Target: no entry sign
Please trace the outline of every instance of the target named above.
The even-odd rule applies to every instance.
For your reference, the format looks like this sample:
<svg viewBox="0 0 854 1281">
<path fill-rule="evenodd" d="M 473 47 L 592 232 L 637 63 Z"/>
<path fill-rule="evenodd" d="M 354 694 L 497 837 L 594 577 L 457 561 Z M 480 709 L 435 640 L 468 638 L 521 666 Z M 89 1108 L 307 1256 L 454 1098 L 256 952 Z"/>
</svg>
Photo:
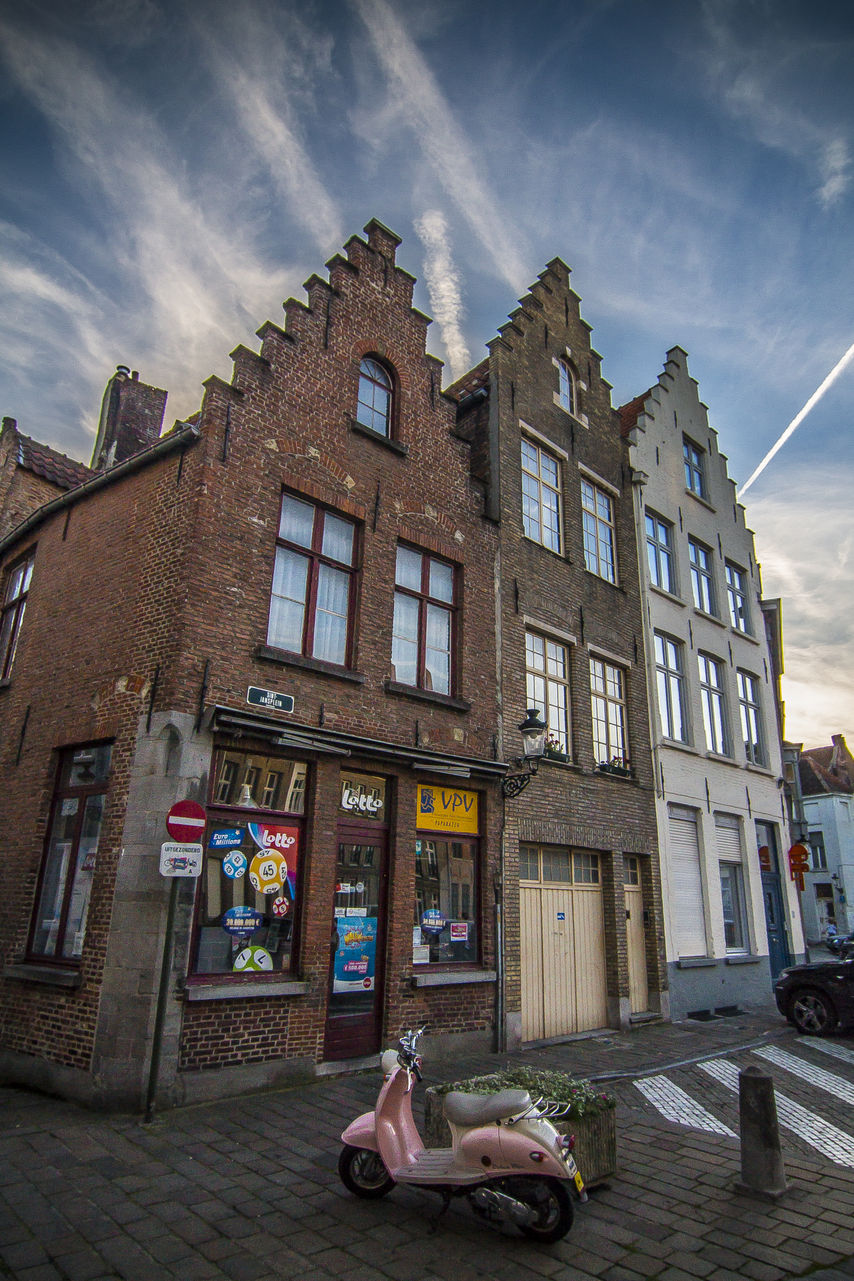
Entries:
<svg viewBox="0 0 854 1281">
<path fill-rule="evenodd" d="M 196 843 L 200 841 L 205 825 L 206 820 L 205 811 L 201 805 L 195 801 L 185 800 L 173 805 L 167 815 L 166 824 L 169 833 L 175 841 L 185 843 Z"/>
</svg>

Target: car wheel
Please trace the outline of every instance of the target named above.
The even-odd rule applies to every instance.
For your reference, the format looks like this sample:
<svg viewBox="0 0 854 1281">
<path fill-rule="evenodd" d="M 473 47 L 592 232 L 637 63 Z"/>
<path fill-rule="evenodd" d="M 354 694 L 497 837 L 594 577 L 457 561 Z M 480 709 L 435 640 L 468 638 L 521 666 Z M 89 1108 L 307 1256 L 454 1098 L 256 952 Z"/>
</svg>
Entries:
<svg viewBox="0 0 854 1281">
<path fill-rule="evenodd" d="M 838 1021 L 836 1012 L 832 1003 L 827 996 L 818 990 L 805 988 L 797 990 L 792 996 L 789 1009 L 789 1017 L 799 1032 L 806 1035 L 826 1036 L 836 1027 Z"/>
</svg>

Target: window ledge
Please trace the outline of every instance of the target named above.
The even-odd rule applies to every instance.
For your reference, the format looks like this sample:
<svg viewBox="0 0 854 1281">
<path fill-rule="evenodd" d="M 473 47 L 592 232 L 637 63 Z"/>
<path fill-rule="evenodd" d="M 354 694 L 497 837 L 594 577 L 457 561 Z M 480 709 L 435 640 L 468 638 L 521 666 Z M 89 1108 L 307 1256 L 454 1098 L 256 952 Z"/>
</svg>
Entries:
<svg viewBox="0 0 854 1281">
<path fill-rule="evenodd" d="M 733 757 L 724 753 L 719 753 L 711 751 L 707 751 L 705 754 L 705 758 L 712 761 L 733 766 L 735 766 L 737 763 Z"/>
<path fill-rule="evenodd" d="M 265 645 L 257 645 L 254 652 L 255 658 L 325 675 L 356 684 L 363 684 L 366 679 L 365 675 L 324 661 L 302 656 L 277 648 Z"/>
<path fill-rule="evenodd" d="M 735 954 L 726 956 L 725 965 L 744 965 L 757 964 L 761 961 L 758 956 L 747 954 Z"/>
<path fill-rule="evenodd" d="M 411 984 L 413 988 L 486 983 L 495 983 L 497 979 L 496 971 L 486 970 L 454 970 L 433 972 L 416 973 L 411 976 Z"/>
<path fill-rule="evenodd" d="M 466 712 L 471 711 L 471 705 L 468 701 L 439 693 L 410 686 L 391 680 L 386 680 L 384 684 L 385 692 L 395 696 L 409 697 L 418 700 L 440 705 L 457 711 Z"/>
<path fill-rule="evenodd" d="M 717 615 L 712 614 L 696 606 L 693 609 L 696 615 L 726 630 L 728 624 L 722 618 Z"/>
<path fill-rule="evenodd" d="M 650 591 L 663 598 L 683 608 L 686 606 L 686 602 L 678 595 L 656 585 L 650 582 L 649 587 Z"/>
<path fill-rule="evenodd" d="M 188 1002 L 232 1000 L 263 997 L 300 996 L 307 994 L 309 984 L 305 981 L 285 979 L 276 981 L 206 982 L 188 981 L 184 991 L 184 997 Z"/>
<path fill-rule="evenodd" d="M 409 451 L 407 446 L 399 442 L 384 436 L 354 419 L 349 419 L 349 425 L 351 431 L 364 437 L 402 457 L 406 457 Z"/>
<path fill-rule="evenodd" d="M 677 968 L 683 969 L 709 967 L 715 966 L 718 963 L 714 957 L 704 956 L 688 957 L 678 959 L 676 963 Z"/>
<path fill-rule="evenodd" d="M 17 962 L 8 964 L 3 968 L 3 978 L 16 979 L 52 986 L 67 988 L 76 988 L 81 985 L 82 979 L 79 970 L 56 968 L 36 963 Z"/>
<path fill-rule="evenodd" d="M 760 645 L 759 639 L 751 633 L 745 631 L 734 627 L 730 623 L 730 629 L 733 635 L 738 637 L 756 646 Z"/>
<path fill-rule="evenodd" d="M 685 492 L 688 495 L 703 506 L 708 510 L 715 513 L 718 511 L 713 504 L 707 499 L 697 494 L 686 487 Z"/>
<path fill-rule="evenodd" d="M 621 583 L 607 578 L 593 570 L 592 570 L 585 566 L 585 572 L 588 576 L 592 577 L 618 591 L 623 591 Z"/>
<path fill-rule="evenodd" d="M 696 756 L 700 755 L 699 751 L 690 744 L 664 736 L 660 739 L 660 746 L 675 749 L 688 754 Z"/>
<path fill-rule="evenodd" d="M 773 771 L 766 766 L 757 764 L 749 761 L 745 763 L 745 769 L 751 772 L 767 777 L 773 777 Z"/>
</svg>

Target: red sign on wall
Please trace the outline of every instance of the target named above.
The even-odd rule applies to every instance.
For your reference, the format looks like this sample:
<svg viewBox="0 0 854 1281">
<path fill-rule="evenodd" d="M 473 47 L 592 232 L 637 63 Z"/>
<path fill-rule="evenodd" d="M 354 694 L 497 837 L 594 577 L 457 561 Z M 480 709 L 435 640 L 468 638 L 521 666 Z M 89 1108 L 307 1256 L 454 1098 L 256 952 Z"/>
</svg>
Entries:
<svg viewBox="0 0 854 1281">
<path fill-rule="evenodd" d="M 789 849 L 788 856 L 791 879 L 797 883 L 800 892 L 804 892 L 804 874 L 809 868 L 809 852 L 803 844 L 797 843 Z"/>
<path fill-rule="evenodd" d="M 200 841 L 204 830 L 206 819 L 205 810 L 199 803 L 189 800 L 183 800 L 173 805 L 169 811 L 166 820 L 167 829 L 175 841 L 185 843 L 196 843 Z"/>
</svg>

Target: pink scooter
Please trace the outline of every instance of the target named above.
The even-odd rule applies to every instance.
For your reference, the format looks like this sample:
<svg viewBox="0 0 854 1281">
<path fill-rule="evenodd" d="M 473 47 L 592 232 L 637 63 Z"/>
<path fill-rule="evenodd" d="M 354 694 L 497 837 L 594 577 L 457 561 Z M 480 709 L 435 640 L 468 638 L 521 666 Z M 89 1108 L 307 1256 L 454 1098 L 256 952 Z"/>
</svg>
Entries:
<svg viewBox="0 0 854 1281">
<path fill-rule="evenodd" d="M 389 1050 L 381 1056 L 384 1079 L 375 1110 L 359 1117 L 341 1134 L 345 1145 L 338 1162 L 339 1175 L 347 1189 L 359 1197 L 375 1199 L 386 1195 L 397 1183 L 436 1191 L 444 1198 L 443 1214 L 453 1196 L 465 1195 L 475 1213 L 486 1220 L 514 1222 L 525 1236 L 541 1242 L 555 1242 L 567 1234 L 573 1222 L 573 1204 L 569 1189 L 573 1183 L 580 1199 L 588 1199 L 571 1151 L 574 1140 L 560 1135 L 549 1119 L 563 1114 L 559 1105 L 532 1100 L 527 1090 L 507 1089 L 491 1096 L 451 1092 L 445 1096 L 445 1116 L 451 1129 L 452 1148 L 426 1150 L 412 1119 L 413 1084 L 422 1079 L 421 1060 L 414 1047 L 424 1028 L 401 1037 L 399 1051 Z"/>
</svg>

